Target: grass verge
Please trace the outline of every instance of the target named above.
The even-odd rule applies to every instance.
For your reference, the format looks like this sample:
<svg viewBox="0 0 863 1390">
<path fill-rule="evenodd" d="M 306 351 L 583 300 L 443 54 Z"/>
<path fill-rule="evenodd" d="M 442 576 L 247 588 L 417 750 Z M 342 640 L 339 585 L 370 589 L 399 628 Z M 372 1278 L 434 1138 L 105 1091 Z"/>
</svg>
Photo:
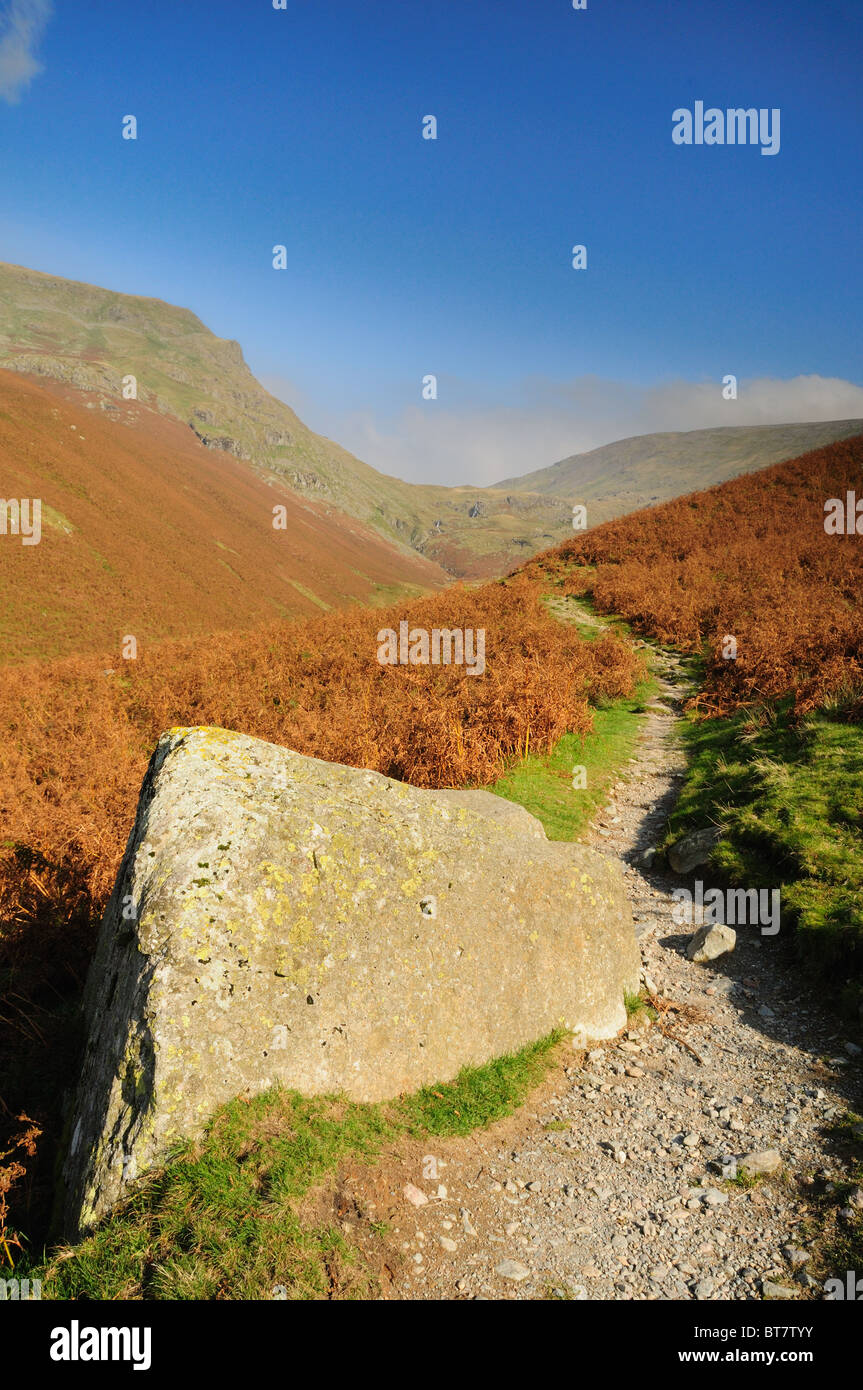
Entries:
<svg viewBox="0 0 863 1390">
<path fill-rule="evenodd" d="M 775 708 L 748 710 L 727 718 L 687 722 L 683 730 L 690 757 L 689 776 L 670 820 L 666 844 L 696 826 L 718 823 L 724 835 L 711 864 L 727 882 L 754 888 L 780 888 L 783 927 L 794 927 L 796 943 L 807 964 L 830 976 L 833 987 L 849 1006 L 860 999 L 863 982 L 863 726 L 842 721 L 840 710 L 822 710 L 795 724 L 786 705 Z"/>
<path fill-rule="evenodd" d="M 550 840 L 567 841 L 575 840 L 606 800 L 610 788 L 634 754 L 637 737 L 645 716 L 645 705 L 655 689 L 654 682 L 643 681 L 632 697 L 598 705 L 593 712 L 593 731 L 583 738 L 574 734 L 564 735 L 548 755 L 526 755 L 487 789 L 523 806 L 541 821 Z M 583 768 L 585 787 L 574 787 L 575 768 Z"/>
<path fill-rule="evenodd" d="M 466 1068 L 450 1083 L 431 1086 L 387 1104 L 360 1104 L 333 1097 L 311 1099 L 277 1088 L 249 1100 L 237 1099 L 219 1110 L 200 1141 L 180 1148 L 165 1167 L 146 1179 L 133 1198 L 77 1246 L 60 1248 L 37 1267 L 21 1262 L 15 1274 L 41 1279 L 43 1299 L 111 1299 L 235 1300 L 272 1299 L 277 1288 L 290 1300 L 373 1298 L 376 1278 L 358 1247 L 347 1240 L 335 1221 L 310 1221 L 303 1211 L 303 1199 L 347 1161 L 373 1162 L 384 1145 L 406 1138 L 459 1136 L 512 1114 L 553 1065 L 562 1034 L 557 1033 L 481 1067 Z"/>
</svg>

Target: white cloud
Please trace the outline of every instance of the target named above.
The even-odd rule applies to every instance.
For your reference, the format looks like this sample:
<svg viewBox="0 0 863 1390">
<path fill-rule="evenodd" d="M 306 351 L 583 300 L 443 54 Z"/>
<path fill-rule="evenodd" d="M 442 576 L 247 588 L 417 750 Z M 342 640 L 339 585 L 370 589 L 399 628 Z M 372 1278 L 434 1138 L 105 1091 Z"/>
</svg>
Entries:
<svg viewBox="0 0 863 1390">
<path fill-rule="evenodd" d="M 53 9 L 51 0 L 9 0 L 0 13 L 0 96 L 10 104 L 16 104 L 32 80 L 43 68 L 34 55 Z"/>
<path fill-rule="evenodd" d="M 587 376 L 563 383 L 534 378 L 525 380 L 499 403 L 489 400 L 487 392 L 472 395 L 465 383 L 439 379 L 439 400 L 408 406 L 395 415 L 369 409 L 336 413 L 289 394 L 288 384 L 271 377 L 269 388 L 293 406 L 308 425 L 334 439 L 380 471 L 414 482 L 487 485 L 545 467 L 564 457 L 633 435 L 733 425 L 783 424 L 863 417 L 863 387 L 844 380 L 811 375 L 786 379 L 761 378 L 739 381 L 737 401 L 723 401 L 721 383 L 674 381 L 646 388 Z M 447 398 L 459 404 L 448 407 Z"/>
</svg>

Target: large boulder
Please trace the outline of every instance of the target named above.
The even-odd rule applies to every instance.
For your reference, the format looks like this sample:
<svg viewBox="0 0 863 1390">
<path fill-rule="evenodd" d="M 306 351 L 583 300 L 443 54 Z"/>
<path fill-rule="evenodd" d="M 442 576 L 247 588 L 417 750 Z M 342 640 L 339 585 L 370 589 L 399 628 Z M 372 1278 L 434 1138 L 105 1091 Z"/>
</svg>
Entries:
<svg viewBox="0 0 863 1390">
<path fill-rule="evenodd" d="M 376 773 L 320 761 L 252 738 L 214 728 L 174 729 L 162 737 L 146 774 L 134 826 L 103 924 L 84 999 L 89 1038 L 72 1113 L 65 1169 L 67 1234 L 75 1237 L 108 1211 L 135 1177 L 161 1161 L 175 1140 L 199 1134 L 214 1109 L 231 1097 L 281 1084 L 308 1094 L 340 1092 L 364 1102 L 389 1098 L 524 1045 L 561 1026 L 581 1041 L 611 1037 L 625 1023 L 624 990 L 638 991 L 640 964 L 620 867 L 586 847 L 547 841 L 541 824 L 523 809 L 487 792 L 419 790 Z"/>
</svg>

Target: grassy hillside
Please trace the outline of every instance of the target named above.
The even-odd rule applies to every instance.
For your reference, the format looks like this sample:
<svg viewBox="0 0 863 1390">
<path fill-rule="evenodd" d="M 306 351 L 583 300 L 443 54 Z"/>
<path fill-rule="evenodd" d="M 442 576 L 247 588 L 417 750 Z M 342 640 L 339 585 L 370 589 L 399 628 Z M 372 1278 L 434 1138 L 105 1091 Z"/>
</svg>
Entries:
<svg viewBox="0 0 863 1390">
<path fill-rule="evenodd" d="M 417 549 L 452 573 L 466 578 L 497 574 L 571 530 L 571 508 L 562 500 L 489 489 L 416 486 L 380 473 L 306 427 L 288 406 L 268 393 L 248 370 L 238 342 L 216 338 L 191 311 L 153 299 L 127 295 L 0 262 L 0 367 L 48 377 L 91 392 L 99 405 L 110 408 L 121 400 L 123 377 L 134 375 L 140 401 L 177 418 L 207 446 L 229 451 L 265 478 L 279 478 L 305 497 L 337 507 L 371 527 L 397 546 Z"/>
<path fill-rule="evenodd" d="M 635 436 L 566 458 L 550 466 L 498 484 L 499 488 L 529 489 L 546 497 L 555 496 L 586 505 L 590 527 L 700 488 L 709 487 L 739 475 L 749 473 L 841 439 L 863 433 L 863 419 L 825 422 L 752 427 L 740 426 Z"/>
<path fill-rule="evenodd" d="M 399 594 L 412 595 L 442 587 L 449 576 L 415 552 L 396 549 L 375 532 L 334 509 L 300 498 L 282 482 L 270 484 L 228 453 L 207 450 L 176 421 L 136 402 L 124 402 L 111 412 L 98 410 L 89 396 L 51 383 L 51 389 L 0 369 L 0 474 L 3 498 L 42 499 L 42 536 L 38 545 L 25 545 L 14 534 L 0 535 L 0 663 L 104 650 L 108 667 L 122 665 L 122 638 L 133 634 L 141 650 L 160 638 L 211 634 L 225 627 L 250 627 L 276 617 L 304 616 L 357 603 L 392 602 Z M 273 529 L 273 506 L 285 506 L 286 529 Z"/>
<path fill-rule="evenodd" d="M 623 640 L 611 634 L 590 642 L 550 618 L 526 579 L 469 590 L 458 588 L 388 609 L 334 613 L 301 622 L 277 622 L 251 632 L 223 632 L 213 643 L 196 641 L 156 643 L 106 676 L 104 655 L 6 667 L 0 679 L 0 944 L 25 943 L 29 909 L 43 910 L 62 935 L 85 897 L 100 910 L 119 865 L 147 761 L 160 735 L 173 725 L 210 724 L 257 736 L 327 760 L 369 768 L 420 786 L 488 785 L 521 751 L 548 752 L 567 731 L 584 736 L 592 727 L 592 710 L 602 699 L 631 695 L 641 662 Z M 398 627 L 401 618 L 424 628 L 483 628 L 485 635 L 485 671 L 473 677 L 463 665 L 381 665 L 377 660 L 379 628 Z"/>
</svg>

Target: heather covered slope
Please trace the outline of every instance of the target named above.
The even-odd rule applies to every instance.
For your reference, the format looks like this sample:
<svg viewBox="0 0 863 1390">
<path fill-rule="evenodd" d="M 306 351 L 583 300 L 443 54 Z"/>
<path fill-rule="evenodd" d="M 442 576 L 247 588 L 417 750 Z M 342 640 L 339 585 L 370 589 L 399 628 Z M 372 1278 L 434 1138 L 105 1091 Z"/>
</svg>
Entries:
<svg viewBox="0 0 863 1390">
<path fill-rule="evenodd" d="M 397 549 L 372 530 L 333 508 L 303 499 L 278 480 L 270 484 L 230 454 L 204 448 L 184 426 L 138 402 L 120 402 L 110 413 L 99 409 L 90 395 L 0 370 L 0 492 L 4 498 L 42 499 L 42 537 L 39 545 L 25 545 L 13 534 L 0 535 L 0 663 L 98 650 L 120 655 L 122 640 L 129 633 L 143 646 L 158 638 L 203 635 L 222 629 L 248 627 L 278 617 L 306 616 L 355 603 L 375 603 L 440 588 L 448 577 L 419 554 Z M 286 507 L 286 529 L 273 529 L 273 506 Z"/>
<path fill-rule="evenodd" d="M 803 714 L 831 700 L 860 699 L 863 692 L 863 534 L 831 534 L 825 527 L 825 503 L 840 498 L 844 509 L 848 493 L 863 501 L 863 434 L 764 470 L 597 527 L 527 566 L 564 576 L 568 589 L 589 595 L 602 611 L 620 613 L 649 635 L 704 656 L 707 672 L 699 706 L 724 715 L 750 702 L 790 698 Z M 735 639 L 731 656 L 727 639 Z"/>
</svg>

